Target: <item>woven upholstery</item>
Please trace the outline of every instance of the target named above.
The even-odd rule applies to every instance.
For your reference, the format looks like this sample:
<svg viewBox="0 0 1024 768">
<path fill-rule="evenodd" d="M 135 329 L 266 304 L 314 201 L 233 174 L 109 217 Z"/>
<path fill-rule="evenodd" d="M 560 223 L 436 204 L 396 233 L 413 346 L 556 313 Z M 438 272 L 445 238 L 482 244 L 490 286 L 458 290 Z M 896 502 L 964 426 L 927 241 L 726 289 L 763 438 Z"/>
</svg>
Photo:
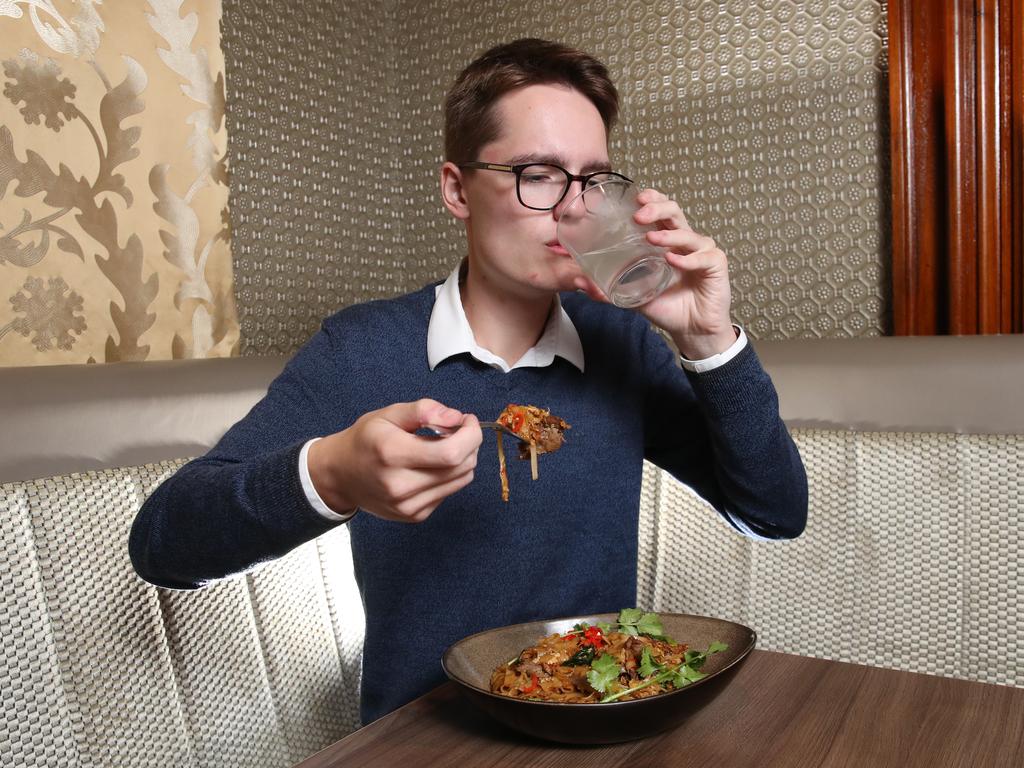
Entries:
<svg viewBox="0 0 1024 768">
<path fill-rule="evenodd" d="M 810 493 L 809 524 L 800 540 L 762 543 L 738 536 L 684 487 L 656 469 L 657 505 L 653 550 L 643 558 L 639 584 L 655 609 L 722 616 L 756 628 L 761 648 L 995 683 L 1024 685 L 1024 620 L 1021 616 L 1024 538 L 1018 519 L 1024 495 L 1019 468 L 1024 462 L 1024 436 L 798 430 L 793 433 L 807 467 Z"/>
<path fill-rule="evenodd" d="M 245 576 L 230 579 L 196 592 L 174 592 L 146 586 L 132 573 L 125 548 L 128 529 L 141 500 L 180 464 L 181 460 L 0 485 L 0 622 L 6 650 L 0 657 L 0 766 L 246 766 L 289 766 L 358 727 L 357 697 L 363 614 L 354 582 L 347 529 L 342 527 Z M 1005 684 L 1024 685 L 1021 557 L 1024 541 L 1016 516 L 1024 498 L 1024 436 L 807 430 L 794 431 L 809 474 L 810 518 L 805 536 L 791 542 L 754 542 L 737 534 L 683 486 L 654 467 L 645 466 L 642 493 L 638 603 L 659 610 L 714 615 L 747 623 L 758 631 L 761 648 Z"/>
<path fill-rule="evenodd" d="M 0 634 L 5 645 L 0 657 L 0 695 L 3 713 L 0 722 L 0 765 L 15 766 L 77 765 L 79 761 L 73 734 L 72 719 L 62 682 L 59 657 L 47 607 L 44 583 L 35 549 L 29 505 L 26 490 L 19 485 L 0 486 L 0 622 Z"/>
<path fill-rule="evenodd" d="M 244 577 L 230 579 L 196 592 L 161 591 L 136 579 L 127 556 L 127 531 L 143 497 L 183 462 L 172 462 L 65 476 L 0 486 L 0 545 L 3 549 L 0 618 L 6 648 L 0 664 L 3 716 L 0 720 L 0 766 L 289 766 L 358 727 L 357 696 L 362 615 L 352 578 L 347 530 L 339 529 Z"/>
</svg>

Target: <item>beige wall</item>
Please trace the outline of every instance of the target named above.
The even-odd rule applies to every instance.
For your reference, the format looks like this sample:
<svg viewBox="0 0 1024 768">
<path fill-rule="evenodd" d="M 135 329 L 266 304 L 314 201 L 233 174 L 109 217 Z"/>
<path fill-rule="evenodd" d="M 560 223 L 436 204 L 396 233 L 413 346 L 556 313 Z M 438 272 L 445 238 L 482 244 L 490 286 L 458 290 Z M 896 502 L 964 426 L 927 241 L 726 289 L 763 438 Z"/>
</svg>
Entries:
<svg viewBox="0 0 1024 768">
<path fill-rule="evenodd" d="M 436 170 L 441 160 L 441 99 L 458 70 L 475 54 L 494 43 L 528 35 L 560 39 L 593 52 L 607 62 L 624 98 L 623 120 L 612 138 L 613 158 L 626 173 L 677 198 L 696 228 L 715 237 L 732 259 L 735 317 L 757 338 L 878 336 L 887 326 L 885 11 L 879 0 L 722 2 L 703 0 L 544 2 L 537 0 L 509 4 L 500 0 L 357 3 L 309 2 L 288 17 L 266 0 L 225 0 L 223 37 L 227 63 L 237 292 L 246 354 L 290 351 L 305 341 L 325 315 L 350 302 L 410 290 L 446 273 L 462 254 L 461 230 L 445 214 L 437 198 Z"/>
</svg>

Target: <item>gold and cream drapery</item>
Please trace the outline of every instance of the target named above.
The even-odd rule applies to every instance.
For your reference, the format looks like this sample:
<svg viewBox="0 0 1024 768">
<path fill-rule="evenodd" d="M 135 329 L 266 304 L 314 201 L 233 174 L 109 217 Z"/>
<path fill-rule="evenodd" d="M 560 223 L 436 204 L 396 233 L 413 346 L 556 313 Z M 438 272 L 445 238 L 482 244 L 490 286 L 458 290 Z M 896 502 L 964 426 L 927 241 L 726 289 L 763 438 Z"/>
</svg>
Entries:
<svg viewBox="0 0 1024 768">
<path fill-rule="evenodd" d="M 237 351 L 239 332 L 233 295 L 228 215 L 224 67 L 220 44 L 221 0 L 141 0 L 135 3 L 94 0 L 0 0 L 0 58 L 2 65 L 0 104 L 0 365 L 18 365 L 127 361 L 225 356 Z"/>
</svg>

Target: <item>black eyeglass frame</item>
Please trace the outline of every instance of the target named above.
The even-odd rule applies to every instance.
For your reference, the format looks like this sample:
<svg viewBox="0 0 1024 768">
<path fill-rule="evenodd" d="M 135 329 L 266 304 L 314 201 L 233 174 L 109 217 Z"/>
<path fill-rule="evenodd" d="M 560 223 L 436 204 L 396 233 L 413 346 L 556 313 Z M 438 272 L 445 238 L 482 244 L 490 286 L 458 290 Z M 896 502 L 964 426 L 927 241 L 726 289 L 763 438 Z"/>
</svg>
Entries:
<svg viewBox="0 0 1024 768">
<path fill-rule="evenodd" d="M 585 189 L 589 180 L 597 176 L 606 176 L 630 182 L 633 180 L 614 171 L 603 170 L 581 175 L 574 175 L 564 168 L 553 163 L 533 162 L 513 165 L 492 163 L 480 161 L 471 161 L 458 164 L 461 169 L 489 170 L 516 174 L 516 194 L 519 203 L 528 209 L 542 211 L 552 210 L 562 202 L 569 190 L 573 181 L 580 181 L 583 188 Z M 544 207 L 531 206 L 525 203 L 522 197 L 520 186 L 523 170 L 534 166 L 543 166 L 560 170 L 566 176 L 566 183 L 560 196 L 552 205 Z"/>
</svg>

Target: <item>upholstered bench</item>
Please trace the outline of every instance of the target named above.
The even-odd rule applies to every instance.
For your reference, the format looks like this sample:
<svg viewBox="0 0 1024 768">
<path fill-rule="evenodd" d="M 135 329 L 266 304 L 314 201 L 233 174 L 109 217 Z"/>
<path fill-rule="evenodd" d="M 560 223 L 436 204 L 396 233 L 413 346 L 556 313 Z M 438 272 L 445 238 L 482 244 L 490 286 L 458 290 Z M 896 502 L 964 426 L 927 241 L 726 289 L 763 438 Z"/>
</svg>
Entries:
<svg viewBox="0 0 1024 768">
<path fill-rule="evenodd" d="M 133 516 L 148 492 L 189 457 L 202 453 L 260 397 L 284 360 L 246 358 L 229 360 L 0 370 L 0 624 L 5 648 L 0 660 L 0 765 L 288 766 L 358 727 L 357 692 L 363 616 L 353 579 L 346 531 L 343 527 L 254 572 L 193 593 L 158 590 L 136 579 L 124 544 Z M 810 480 L 810 521 L 805 536 L 794 542 L 754 542 L 739 536 L 683 487 L 651 466 L 644 471 L 639 601 L 658 610 L 704 613 L 738 620 L 757 628 L 763 648 L 1015 685 L 1024 684 L 1021 570 L 1024 436 L 1024 337 L 760 342 L 757 346 L 780 391 L 782 410 L 802 451 Z"/>
<path fill-rule="evenodd" d="M 358 679 L 363 625 L 361 604 L 353 582 L 347 530 L 340 528 L 247 576 L 228 580 L 193 593 L 155 589 L 136 578 L 126 554 L 127 531 L 144 497 L 189 457 L 203 452 L 259 399 L 284 362 L 278 358 L 1 370 L 3 433 L 0 485 L 0 542 L 2 546 L 0 616 L 5 648 L 0 658 L 0 766 L 288 766 L 358 727 Z"/>
<path fill-rule="evenodd" d="M 761 648 L 1002 684 L 1024 685 L 1024 566 L 1024 525 L 1024 336 L 775 341 L 756 345 L 780 392 L 781 411 L 801 451 L 809 479 L 809 523 L 802 538 L 785 542 L 757 542 L 737 536 L 715 516 L 701 513 L 703 502 L 656 468 L 647 467 L 639 590 L 643 600 L 661 610 L 714 614 L 756 627 Z"/>
</svg>

